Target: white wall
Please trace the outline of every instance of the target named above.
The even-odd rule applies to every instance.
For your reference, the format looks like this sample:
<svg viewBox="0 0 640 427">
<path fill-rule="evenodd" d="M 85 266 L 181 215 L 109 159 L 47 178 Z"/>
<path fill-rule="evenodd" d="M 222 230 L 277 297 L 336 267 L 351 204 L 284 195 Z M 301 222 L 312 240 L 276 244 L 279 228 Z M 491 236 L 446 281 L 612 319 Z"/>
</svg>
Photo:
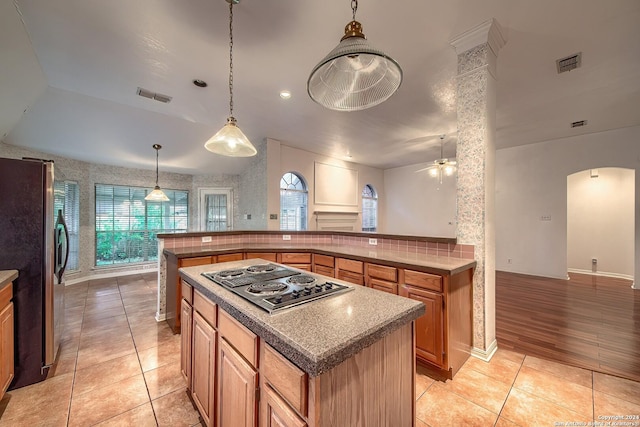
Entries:
<svg viewBox="0 0 640 427">
<path fill-rule="evenodd" d="M 384 212 L 384 220 L 381 224 L 382 232 L 391 234 L 428 236 L 433 237 L 456 237 L 456 176 L 444 177 L 441 185 L 437 179 L 430 176 L 427 171 L 417 172 L 421 168 L 429 167 L 430 163 L 420 164 L 384 170 L 384 197 L 382 205 Z"/>
<path fill-rule="evenodd" d="M 598 168 L 596 177 L 591 178 L 591 170 L 578 172 L 567 177 L 567 248 L 568 272 L 593 273 L 616 277 L 633 278 L 634 268 L 634 213 L 635 171 L 630 169 L 612 168 Z M 592 259 L 597 259 L 597 263 L 592 264 Z"/>
<path fill-rule="evenodd" d="M 636 126 L 505 149 L 497 150 L 496 155 L 496 269 L 506 271 L 550 277 L 567 278 L 567 176 L 576 172 L 592 168 L 619 167 L 635 170 L 635 259 L 634 276 L 637 277 L 640 270 L 640 204 L 640 127 Z M 541 216 L 551 216 L 551 221 L 541 221 Z"/>
</svg>

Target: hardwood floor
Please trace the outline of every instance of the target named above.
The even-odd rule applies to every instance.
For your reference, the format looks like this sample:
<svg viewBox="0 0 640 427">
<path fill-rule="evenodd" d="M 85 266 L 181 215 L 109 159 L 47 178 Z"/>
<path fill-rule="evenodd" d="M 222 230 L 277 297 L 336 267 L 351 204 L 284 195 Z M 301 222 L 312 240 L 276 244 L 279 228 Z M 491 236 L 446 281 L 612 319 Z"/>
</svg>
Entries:
<svg viewBox="0 0 640 427">
<path fill-rule="evenodd" d="M 503 272 L 496 272 L 496 334 L 499 348 L 507 349 L 633 380 L 640 381 L 640 290 L 631 289 L 631 282 L 627 280 L 570 273 L 570 280 L 553 279 Z"/>
</svg>

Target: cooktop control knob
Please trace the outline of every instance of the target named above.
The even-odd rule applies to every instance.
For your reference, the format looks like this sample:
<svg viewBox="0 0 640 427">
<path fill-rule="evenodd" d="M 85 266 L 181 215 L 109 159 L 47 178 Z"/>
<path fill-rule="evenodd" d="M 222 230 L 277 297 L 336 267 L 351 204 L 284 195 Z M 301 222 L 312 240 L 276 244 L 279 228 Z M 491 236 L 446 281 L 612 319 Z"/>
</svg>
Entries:
<svg viewBox="0 0 640 427">
<path fill-rule="evenodd" d="M 328 282 L 325 284 L 325 288 L 327 289 L 331 289 L 333 286 L 334 285 L 330 282 Z"/>
<path fill-rule="evenodd" d="M 305 288 L 304 293 L 306 295 L 312 294 L 311 293 L 311 288 Z"/>
<path fill-rule="evenodd" d="M 316 293 L 321 292 L 322 290 L 322 285 L 315 285 L 314 289 Z"/>
<path fill-rule="evenodd" d="M 275 303 L 281 303 L 282 301 L 282 295 L 276 295 L 274 301 L 275 299 Z"/>
<path fill-rule="evenodd" d="M 292 293 L 292 298 L 298 298 L 299 296 L 299 291 L 297 290 L 293 290 Z"/>
</svg>

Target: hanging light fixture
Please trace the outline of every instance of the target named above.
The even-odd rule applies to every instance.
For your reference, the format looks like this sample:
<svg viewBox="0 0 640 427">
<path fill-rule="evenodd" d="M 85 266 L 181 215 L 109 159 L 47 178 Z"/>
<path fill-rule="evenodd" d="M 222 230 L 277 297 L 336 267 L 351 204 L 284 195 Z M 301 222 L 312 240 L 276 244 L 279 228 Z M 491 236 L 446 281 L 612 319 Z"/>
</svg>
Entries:
<svg viewBox="0 0 640 427">
<path fill-rule="evenodd" d="M 403 73 L 398 63 L 382 51 L 371 46 L 362 32 L 362 25 L 356 20 L 357 0 L 351 0 L 351 6 L 354 19 L 345 26 L 345 33 L 340 42 L 332 51 L 315 66 L 310 75 L 307 84 L 308 93 L 312 100 L 329 109 L 340 111 L 354 111 L 363 110 L 378 105 L 394 94 L 401 84 Z"/>
<path fill-rule="evenodd" d="M 156 151 L 156 184 L 154 190 L 145 197 L 145 200 L 150 201 L 162 202 L 163 201 L 169 201 L 169 199 L 166 195 L 160 188 L 158 184 L 158 156 L 159 150 L 163 147 L 158 144 L 153 144 L 153 147 Z"/>
<path fill-rule="evenodd" d="M 456 170 L 457 161 L 451 161 L 443 156 L 443 148 L 445 135 L 440 135 L 441 145 L 441 154 L 440 159 L 435 160 L 432 165 L 426 168 L 421 169 L 415 172 L 428 171 L 429 175 L 433 177 L 438 178 L 440 185 L 443 181 L 443 176 L 451 176 Z"/>
<path fill-rule="evenodd" d="M 241 0 L 226 0 L 229 4 L 229 35 L 230 39 L 229 48 L 229 57 L 230 61 L 229 74 L 229 90 L 230 98 L 229 107 L 230 113 L 227 122 L 222 129 L 221 129 L 205 143 L 205 148 L 214 153 L 231 157 L 248 157 L 256 155 L 257 151 L 237 125 L 237 121 L 233 116 L 233 17 L 233 5 L 238 4 Z"/>
</svg>

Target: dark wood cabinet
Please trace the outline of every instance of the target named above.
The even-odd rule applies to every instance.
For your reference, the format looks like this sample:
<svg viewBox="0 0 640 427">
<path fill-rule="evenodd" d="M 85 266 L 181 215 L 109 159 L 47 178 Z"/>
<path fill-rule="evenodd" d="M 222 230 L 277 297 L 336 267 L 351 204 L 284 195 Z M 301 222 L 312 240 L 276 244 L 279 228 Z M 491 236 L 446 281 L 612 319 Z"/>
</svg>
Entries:
<svg viewBox="0 0 640 427">
<path fill-rule="evenodd" d="M 445 369 L 443 358 L 444 333 L 443 326 L 443 294 L 428 291 L 408 285 L 403 285 L 399 294 L 405 297 L 422 302 L 425 306 L 426 311 L 425 314 L 416 320 L 416 356 L 434 364 L 440 368 Z"/>
</svg>

